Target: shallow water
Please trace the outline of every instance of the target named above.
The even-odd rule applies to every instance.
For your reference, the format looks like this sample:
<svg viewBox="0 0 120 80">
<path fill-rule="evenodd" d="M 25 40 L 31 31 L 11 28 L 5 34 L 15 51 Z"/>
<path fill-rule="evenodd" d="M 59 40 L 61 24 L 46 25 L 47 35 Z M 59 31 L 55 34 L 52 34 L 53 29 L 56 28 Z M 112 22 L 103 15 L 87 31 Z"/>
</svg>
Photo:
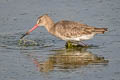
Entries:
<svg viewBox="0 0 120 80">
<path fill-rule="evenodd" d="M 46 79 L 53 80 L 74 80 L 72 79 L 79 80 L 120 80 L 120 68 L 119 70 L 120 64 L 120 49 L 120 14 L 120 0 L 50 0 L 52 1 L 46 0 L 1 0 L 0 3 L 0 11 L 1 9 L 0 16 L 0 80 L 48 80 Z M 106 27 L 110 30 L 103 35 L 97 35 L 94 39 L 87 41 L 84 42 L 88 44 L 96 46 L 98 47 L 87 48 L 73 49 L 65 49 L 65 42 L 55 37 L 50 35 L 44 28 L 45 27 L 41 27 L 37 29 L 25 38 L 30 40 L 34 40 L 40 45 L 34 46 L 20 46 L 18 43 L 19 39 L 23 33 L 27 31 L 29 29 L 35 24 L 37 17 L 43 14 L 48 13 L 52 18 L 52 19 L 56 22 L 62 19 L 78 21 L 92 26 L 101 27 Z"/>
</svg>

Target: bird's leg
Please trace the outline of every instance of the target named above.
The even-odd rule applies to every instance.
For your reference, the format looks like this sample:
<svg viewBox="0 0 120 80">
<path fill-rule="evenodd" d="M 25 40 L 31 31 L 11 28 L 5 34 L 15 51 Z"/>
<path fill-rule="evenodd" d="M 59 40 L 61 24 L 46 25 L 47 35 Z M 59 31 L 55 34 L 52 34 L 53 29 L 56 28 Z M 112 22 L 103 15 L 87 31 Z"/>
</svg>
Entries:
<svg viewBox="0 0 120 80">
<path fill-rule="evenodd" d="M 67 47 L 69 45 L 73 43 L 71 41 L 67 41 L 66 44 Z"/>
<path fill-rule="evenodd" d="M 86 44 L 81 41 L 73 41 L 73 45 L 78 46 L 88 46 Z"/>
<path fill-rule="evenodd" d="M 79 42 L 82 43 L 83 46 L 89 46 L 81 41 Z"/>
<path fill-rule="evenodd" d="M 81 41 L 67 41 L 65 46 L 68 48 L 72 48 L 79 47 L 87 46 L 89 45 L 85 44 Z M 80 45 L 80 43 L 81 43 L 81 44 Z"/>
<path fill-rule="evenodd" d="M 73 46 L 73 42 L 71 41 L 67 41 L 65 46 L 68 48 L 72 48 Z"/>
<path fill-rule="evenodd" d="M 76 46 L 80 44 L 79 43 L 78 41 L 72 41 L 72 44 Z"/>
</svg>

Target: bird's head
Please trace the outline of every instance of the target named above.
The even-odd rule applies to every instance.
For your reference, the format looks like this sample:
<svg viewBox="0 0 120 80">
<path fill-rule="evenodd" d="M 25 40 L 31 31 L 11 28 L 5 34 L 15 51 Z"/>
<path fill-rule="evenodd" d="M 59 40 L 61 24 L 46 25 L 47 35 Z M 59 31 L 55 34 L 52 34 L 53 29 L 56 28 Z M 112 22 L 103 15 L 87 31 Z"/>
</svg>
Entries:
<svg viewBox="0 0 120 80">
<path fill-rule="evenodd" d="M 47 23 L 48 14 L 45 14 L 39 17 L 38 18 L 36 23 L 34 27 L 29 30 L 24 34 L 22 36 L 20 39 L 21 39 L 25 36 L 29 34 L 34 30 L 40 26 L 45 26 Z"/>
<path fill-rule="evenodd" d="M 43 16 L 38 17 L 36 25 L 37 24 L 39 26 L 45 26 L 47 24 L 48 14 L 44 14 Z"/>
</svg>

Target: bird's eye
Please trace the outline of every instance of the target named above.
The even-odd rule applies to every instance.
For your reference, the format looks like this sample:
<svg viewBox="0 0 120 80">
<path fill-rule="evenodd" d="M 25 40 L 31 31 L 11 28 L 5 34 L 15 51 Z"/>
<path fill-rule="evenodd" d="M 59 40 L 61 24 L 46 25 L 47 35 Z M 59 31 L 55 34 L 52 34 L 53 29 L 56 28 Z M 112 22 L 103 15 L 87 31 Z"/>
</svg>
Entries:
<svg viewBox="0 0 120 80">
<path fill-rule="evenodd" d="M 41 21 L 41 19 L 39 19 L 39 24 Z"/>
<path fill-rule="evenodd" d="M 37 24 L 41 23 L 41 19 L 38 19 L 37 22 Z"/>
</svg>

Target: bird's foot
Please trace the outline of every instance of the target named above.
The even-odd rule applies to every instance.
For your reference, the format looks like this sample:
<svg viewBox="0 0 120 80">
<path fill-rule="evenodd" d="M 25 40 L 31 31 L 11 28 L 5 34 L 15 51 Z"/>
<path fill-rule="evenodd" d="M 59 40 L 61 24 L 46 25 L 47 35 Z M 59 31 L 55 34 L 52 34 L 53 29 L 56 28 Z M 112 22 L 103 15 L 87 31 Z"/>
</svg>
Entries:
<svg viewBox="0 0 120 80">
<path fill-rule="evenodd" d="M 88 47 L 88 45 L 81 43 L 83 44 L 79 44 L 78 42 L 67 41 L 65 46 L 67 47 L 65 48 L 73 48 L 84 47 Z"/>
<path fill-rule="evenodd" d="M 80 40 L 81 45 L 88 47 L 89 45 L 84 43 L 81 41 Z"/>
</svg>

